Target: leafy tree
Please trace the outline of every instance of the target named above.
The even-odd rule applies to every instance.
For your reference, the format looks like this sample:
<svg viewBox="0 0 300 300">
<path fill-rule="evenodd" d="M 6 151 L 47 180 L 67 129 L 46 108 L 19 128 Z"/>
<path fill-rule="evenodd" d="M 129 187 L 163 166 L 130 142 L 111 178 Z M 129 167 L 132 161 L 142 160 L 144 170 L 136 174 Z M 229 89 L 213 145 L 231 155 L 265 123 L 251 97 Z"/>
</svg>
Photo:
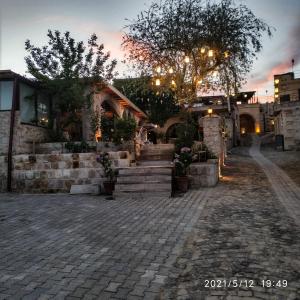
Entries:
<svg viewBox="0 0 300 300">
<path fill-rule="evenodd" d="M 110 53 L 104 51 L 104 44 L 99 44 L 96 34 L 91 34 L 86 47 L 82 41 L 76 42 L 70 35 L 68 31 L 62 34 L 58 30 L 54 31 L 48 30 L 48 44 L 41 47 L 34 46 L 28 39 L 25 43 L 25 50 L 29 53 L 25 58 L 28 71 L 41 85 L 55 101 L 57 108 L 61 114 L 66 113 L 74 119 L 78 119 L 78 112 L 91 98 L 91 94 L 97 89 L 101 89 L 106 82 L 110 81 L 113 77 L 116 64 L 116 60 L 110 61 Z"/>
<path fill-rule="evenodd" d="M 222 90 L 227 93 L 237 90 L 245 80 L 245 76 L 252 66 L 253 60 L 262 48 L 262 36 L 265 31 L 271 37 L 271 28 L 260 19 L 255 16 L 251 10 L 244 5 L 235 5 L 233 0 L 222 0 L 218 3 L 210 1 L 194 0 L 163 0 L 159 2 L 153 2 L 149 8 L 141 13 L 125 27 L 127 31 L 123 38 L 123 45 L 128 54 L 127 58 L 135 64 L 136 68 L 153 77 L 157 84 L 161 83 L 162 88 L 170 88 L 174 90 L 177 101 L 182 102 L 192 102 L 200 92 L 204 93 L 215 89 Z"/>
<path fill-rule="evenodd" d="M 151 84 L 151 77 L 140 77 L 138 78 L 134 78 L 120 79 L 114 80 L 114 86 L 124 93 L 128 98 L 149 116 L 149 121 L 153 123 L 158 125 L 163 126 L 166 120 L 178 112 L 179 108 L 176 104 L 174 97 L 174 93 L 172 90 L 168 90 L 161 92 L 156 91 Z"/>
<path fill-rule="evenodd" d="M 123 141 L 128 141 L 134 138 L 135 133 L 137 125 L 135 119 L 128 117 L 130 118 L 118 118 L 114 120 L 114 130 L 113 139 L 116 144 L 120 144 Z"/>
</svg>

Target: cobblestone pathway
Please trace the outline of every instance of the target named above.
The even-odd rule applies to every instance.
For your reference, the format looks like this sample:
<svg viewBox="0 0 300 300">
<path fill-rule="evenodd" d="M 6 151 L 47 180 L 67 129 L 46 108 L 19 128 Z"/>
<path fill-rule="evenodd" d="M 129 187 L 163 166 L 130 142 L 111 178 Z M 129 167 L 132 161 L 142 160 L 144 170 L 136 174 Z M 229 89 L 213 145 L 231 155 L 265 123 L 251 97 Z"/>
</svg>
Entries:
<svg viewBox="0 0 300 300">
<path fill-rule="evenodd" d="M 285 208 L 288 200 L 280 202 L 271 188 L 267 177 L 257 163 L 251 157 L 234 155 L 230 157 L 222 182 L 216 187 L 210 195 L 205 209 L 184 246 L 184 249 L 177 260 L 162 292 L 161 299 L 229 300 L 250 299 L 296 300 L 300 299 L 300 228 L 296 225 L 294 217 L 297 213 L 298 205 L 293 206 L 295 211 L 292 217 Z M 272 280 L 273 287 L 263 286 L 262 280 Z M 287 280 L 287 287 L 282 287 L 283 280 Z M 272 168 L 270 172 L 276 172 Z M 257 157 L 257 153 L 252 153 Z M 283 181 L 286 186 L 287 181 Z"/>
<path fill-rule="evenodd" d="M 255 143 L 250 149 L 250 154 L 260 166 L 264 171 L 268 178 L 278 198 L 285 207 L 290 215 L 294 218 L 295 222 L 300 226 L 300 189 L 294 181 L 280 168 L 264 156 L 260 151 L 260 145 L 259 140 L 256 139 Z"/>
<path fill-rule="evenodd" d="M 181 250 L 185 240 L 202 211 L 210 192 L 207 188 L 202 190 L 189 192 L 184 198 L 129 200 L 108 201 L 97 197 L 79 197 L 64 195 L 0 195 L 0 299 L 119 299 L 153 299 L 158 295 L 171 267 Z"/>
</svg>

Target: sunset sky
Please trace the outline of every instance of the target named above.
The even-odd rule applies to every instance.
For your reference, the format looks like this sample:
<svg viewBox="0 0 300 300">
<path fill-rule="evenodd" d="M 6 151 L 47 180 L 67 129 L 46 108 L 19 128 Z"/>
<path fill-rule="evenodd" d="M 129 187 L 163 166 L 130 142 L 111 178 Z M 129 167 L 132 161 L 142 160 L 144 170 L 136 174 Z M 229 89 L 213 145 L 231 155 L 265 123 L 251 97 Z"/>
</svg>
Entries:
<svg viewBox="0 0 300 300">
<path fill-rule="evenodd" d="M 147 0 L 50 0 L 0 0 L 1 33 L 0 40 L 0 69 L 10 69 L 25 76 L 26 72 L 24 60 L 25 53 L 24 46 L 25 39 L 29 38 L 33 44 L 42 45 L 46 43 L 46 34 L 48 29 L 64 31 L 69 30 L 74 38 L 86 41 L 91 33 L 96 33 L 107 49 L 111 51 L 112 57 L 122 61 L 123 53 L 120 47 L 123 27 L 129 22 L 124 19 L 133 19 L 142 10 L 148 7 L 152 1 Z M 273 74 L 288 72 L 292 70 L 291 61 L 293 57 L 295 61 L 294 71 L 297 77 L 300 77 L 300 0 L 236 0 L 237 4 L 242 3 L 247 5 L 256 15 L 275 28 L 273 38 L 264 37 L 263 43 L 264 47 L 263 51 L 259 53 L 252 70 L 248 77 L 248 81 L 243 90 L 256 90 L 263 101 L 263 96 L 273 94 Z M 124 76 L 125 66 L 119 63 L 118 68 L 120 78 Z"/>
</svg>

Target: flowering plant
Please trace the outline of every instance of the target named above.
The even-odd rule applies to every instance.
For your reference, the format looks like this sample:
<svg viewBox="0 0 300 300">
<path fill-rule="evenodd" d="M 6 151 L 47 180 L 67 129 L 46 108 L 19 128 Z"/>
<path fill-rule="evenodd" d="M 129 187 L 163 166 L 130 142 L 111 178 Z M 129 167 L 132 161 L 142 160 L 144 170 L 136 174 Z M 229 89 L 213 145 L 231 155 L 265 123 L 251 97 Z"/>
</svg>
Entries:
<svg viewBox="0 0 300 300">
<path fill-rule="evenodd" d="M 102 153 L 96 157 L 97 162 L 98 162 L 103 166 L 105 177 L 109 179 L 109 181 L 113 182 L 114 181 L 117 174 L 116 169 L 115 171 L 112 167 L 112 162 L 110 158 L 108 153 Z"/>
<path fill-rule="evenodd" d="M 175 158 L 173 162 L 174 162 L 175 168 L 175 175 L 178 176 L 186 176 L 187 174 L 187 170 L 189 166 L 192 162 L 192 156 L 191 149 L 187 147 L 182 147 L 179 154 L 175 154 Z"/>
</svg>

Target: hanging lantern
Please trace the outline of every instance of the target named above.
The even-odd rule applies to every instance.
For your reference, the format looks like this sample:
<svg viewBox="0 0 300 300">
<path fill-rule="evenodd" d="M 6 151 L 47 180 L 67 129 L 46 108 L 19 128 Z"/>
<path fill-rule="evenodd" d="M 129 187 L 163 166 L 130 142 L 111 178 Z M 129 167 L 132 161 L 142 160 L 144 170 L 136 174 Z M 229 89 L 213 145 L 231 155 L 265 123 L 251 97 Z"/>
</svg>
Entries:
<svg viewBox="0 0 300 300">
<path fill-rule="evenodd" d="M 227 51 L 225 51 L 224 56 L 226 58 L 230 57 L 229 56 L 229 52 Z"/>
<path fill-rule="evenodd" d="M 160 83 L 160 79 L 156 79 L 155 84 L 156 86 L 160 86 L 161 82 Z"/>
<path fill-rule="evenodd" d="M 159 65 L 156 69 L 156 71 L 157 73 L 161 73 L 161 67 Z"/>
<path fill-rule="evenodd" d="M 190 61 L 190 60 L 189 56 L 185 56 L 185 60 L 184 58 L 185 63 L 189 63 Z"/>
<path fill-rule="evenodd" d="M 172 67 L 169 69 L 169 73 L 172 74 L 174 73 L 174 71 Z"/>
<path fill-rule="evenodd" d="M 172 80 L 171 83 L 172 86 L 175 86 L 176 85 L 175 80 Z"/>
<path fill-rule="evenodd" d="M 203 46 L 200 50 L 201 54 L 204 54 L 206 50 Z"/>
<path fill-rule="evenodd" d="M 213 57 L 214 53 L 214 51 L 213 50 L 209 50 L 208 53 L 208 57 Z"/>
</svg>

